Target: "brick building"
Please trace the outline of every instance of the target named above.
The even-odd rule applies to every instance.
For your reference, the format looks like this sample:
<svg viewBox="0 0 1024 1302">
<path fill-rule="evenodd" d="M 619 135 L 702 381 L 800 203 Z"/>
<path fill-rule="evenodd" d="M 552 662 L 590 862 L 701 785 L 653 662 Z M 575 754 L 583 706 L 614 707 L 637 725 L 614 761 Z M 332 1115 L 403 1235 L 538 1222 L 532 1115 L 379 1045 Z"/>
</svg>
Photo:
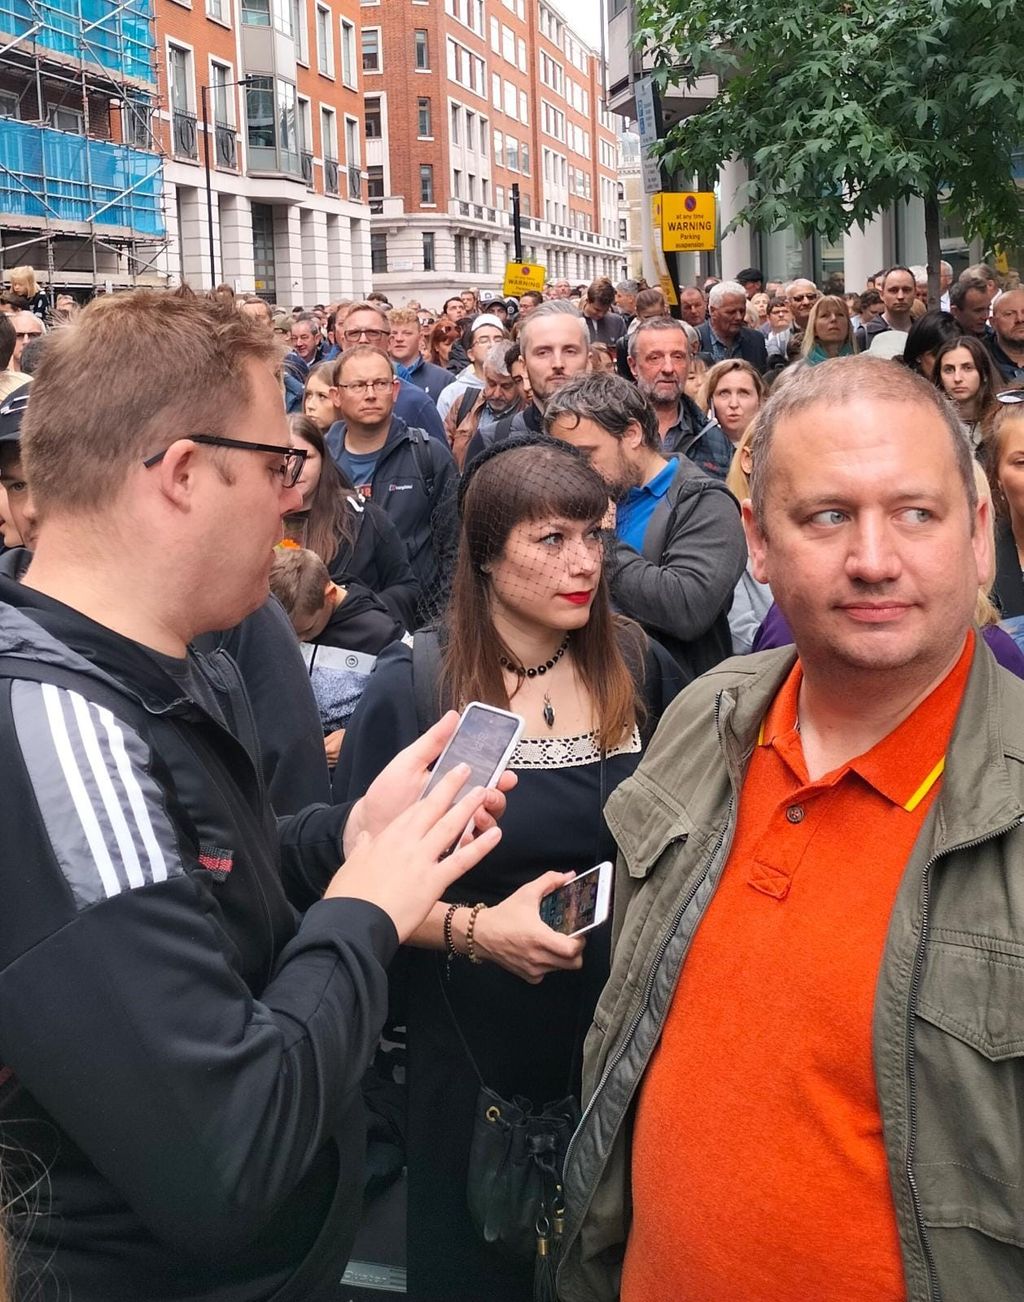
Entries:
<svg viewBox="0 0 1024 1302">
<path fill-rule="evenodd" d="M 156 0 L 158 50 L 165 81 L 156 130 L 164 150 L 169 244 L 166 267 L 169 278 L 204 286 L 223 281 L 286 306 L 327 301 L 333 296 L 359 296 L 369 288 L 369 212 L 362 173 L 363 118 L 358 46 L 359 0 Z M 210 148 L 213 238 L 211 254 L 204 158 L 207 141 Z"/>
<path fill-rule="evenodd" d="M 520 187 L 524 258 L 545 265 L 549 276 L 584 282 L 604 273 L 614 278 L 623 273 L 618 221 L 616 132 L 602 101 L 603 74 L 599 56 L 578 39 L 548 0 L 416 0 L 402 5 L 383 0 L 361 0 L 361 62 L 366 123 L 366 164 L 371 212 L 372 283 L 398 304 L 415 296 L 437 307 L 445 296 L 466 287 L 500 289 L 506 262 L 513 258 L 512 185 Z"/>
</svg>

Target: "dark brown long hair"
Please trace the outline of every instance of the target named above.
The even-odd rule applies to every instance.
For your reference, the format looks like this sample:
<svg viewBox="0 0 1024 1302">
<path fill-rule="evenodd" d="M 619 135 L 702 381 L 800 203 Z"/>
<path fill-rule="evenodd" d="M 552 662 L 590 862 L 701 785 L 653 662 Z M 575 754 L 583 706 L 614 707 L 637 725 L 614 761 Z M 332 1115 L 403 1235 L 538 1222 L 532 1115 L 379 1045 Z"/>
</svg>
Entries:
<svg viewBox="0 0 1024 1302">
<path fill-rule="evenodd" d="M 978 338 L 966 334 L 943 343 L 936 352 L 932 383 L 941 392 L 946 392 L 941 375 L 941 364 L 947 354 L 955 349 L 962 348 L 969 352 L 979 374 L 980 382 L 977 398 L 978 423 L 982 433 L 989 428 L 999 409 L 996 394 L 1007 387 L 988 350 Z"/>
<path fill-rule="evenodd" d="M 447 622 L 447 640 L 441 668 L 441 698 L 462 704 L 475 699 L 504 708 L 514 708 L 507 695 L 499 655 L 515 661 L 514 653 L 501 641 L 492 621 L 492 587 L 486 568 L 503 554 L 511 529 L 519 523 L 553 516 L 575 521 L 601 521 L 608 507 L 608 489 L 599 475 L 572 449 L 554 441 L 536 439 L 527 444 L 504 445 L 475 468 L 463 496 L 460 546 Z M 637 680 L 642 680 L 646 640 L 638 625 L 612 614 L 604 568 L 585 625 L 570 634 L 569 653 L 594 706 L 598 739 L 603 750 L 621 743 L 645 712 Z"/>
<path fill-rule="evenodd" d="M 299 414 L 289 416 L 289 431 L 319 452 L 321 463 L 320 478 L 306 512 L 304 546 L 318 555 L 329 568 L 341 549 L 354 543 L 357 530 L 355 510 L 349 501 L 352 485 L 339 469 L 326 447 L 323 434 L 310 418 Z"/>
</svg>

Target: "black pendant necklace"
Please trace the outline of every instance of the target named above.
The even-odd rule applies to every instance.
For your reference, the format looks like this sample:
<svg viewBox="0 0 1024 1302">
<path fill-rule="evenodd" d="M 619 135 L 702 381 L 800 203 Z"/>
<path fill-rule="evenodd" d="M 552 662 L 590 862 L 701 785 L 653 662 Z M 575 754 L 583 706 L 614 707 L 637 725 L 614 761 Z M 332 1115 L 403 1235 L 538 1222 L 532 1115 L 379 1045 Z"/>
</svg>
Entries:
<svg viewBox="0 0 1024 1302">
<path fill-rule="evenodd" d="M 555 666 L 566 652 L 570 636 L 566 634 L 561 644 L 553 656 L 543 664 L 533 667 L 526 667 L 514 665 L 503 655 L 499 655 L 499 662 L 502 667 L 520 678 L 531 679 L 545 674 Z M 554 726 L 555 716 L 549 693 L 544 693 L 543 717 L 546 724 L 550 729 Z"/>
</svg>

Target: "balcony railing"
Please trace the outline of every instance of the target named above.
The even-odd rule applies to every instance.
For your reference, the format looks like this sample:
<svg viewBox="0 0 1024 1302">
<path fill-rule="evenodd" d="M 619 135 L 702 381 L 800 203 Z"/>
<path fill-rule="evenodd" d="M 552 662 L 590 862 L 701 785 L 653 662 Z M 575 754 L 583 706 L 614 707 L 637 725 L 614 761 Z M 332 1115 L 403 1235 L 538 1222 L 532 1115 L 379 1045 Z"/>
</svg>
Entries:
<svg viewBox="0 0 1024 1302">
<path fill-rule="evenodd" d="M 19 38 L 29 37 L 36 46 L 128 76 L 155 83 L 154 67 L 155 48 L 152 30 L 152 0 L 130 0 L 117 6 L 108 0 L 0 0 L 0 32 Z"/>
<path fill-rule="evenodd" d="M 361 174 L 359 166 L 348 166 L 347 170 L 348 174 L 348 196 L 350 200 L 357 201 L 361 199 Z"/>
<path fill-rule="evenodd" d="M 195 160 L 199 158 L 198 147 L 197 118 L 194 113 L 185 110 L 174 108 L 172 112 L 172 144 L 174 156 Z"/>
<path fill-rule="evenodd" d="M 313 154 L 309 151 L 303 150 L 300 152 L 301 170 L 302 176 L 307 188 L 311 190 L 314 188 L 313 171 Z"/>
<path fill-rule="evenodd" d="M 336 195 L 340 194 L 339 177 L 339 165 L 338 160 L 324 156 L 324 189 L 327 194 Z"/>
<path fill-rule="evenodd" d="M 237 139 L 235 129 L 229 125 L 217 123 L 215 127 L 215 152 L 216 166 L 220 168 L 236 170 L 238 166 Z"/>
<path fill-rule="evenodd" d="M 43 219 L 50 225 L 89 223 L 102 228 L 127 228 L 144 235 L 162 238 L 165 232 L 162 208 L 162 168 L 159 156 L 120 145 L 6 119 L 0 134 L 0 212 Z"/>
<path fill-rule="evenodd" d="M 371 215 L 383 215 L 384 209 L 384 196 L 370 198 L 369 204 Z"/>
</svg>

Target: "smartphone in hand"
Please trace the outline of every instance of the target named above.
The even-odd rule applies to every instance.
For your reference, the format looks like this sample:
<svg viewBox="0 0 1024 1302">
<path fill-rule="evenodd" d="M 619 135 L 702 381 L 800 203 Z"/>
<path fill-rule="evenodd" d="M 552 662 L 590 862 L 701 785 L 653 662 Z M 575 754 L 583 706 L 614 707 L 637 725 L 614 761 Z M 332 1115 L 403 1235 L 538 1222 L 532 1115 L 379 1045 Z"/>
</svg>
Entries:
<svg viewBox="0 0 1024 1302">
<path fill-rule="evenodd" d="M 432 770 L 421 797 L 427 795 L 445 775 L 460 763 L 467 763 L 472 771 L 453 801 L 453 805 L 475 786 L 493 787 L 506 767 L 524 727 L 524 718 L 513 713 L 478 702 L 471 702 L 464 709 L 457 728 Z"/>
<path fill-rule="evenodd" d="M 602 924 L 609 916 L 613 869 L 610 861 L 605 861 L 544 896 L 540 905 L 540 919 L 555 930 L 570 937 L 580 935 Z"/>
</svg>

